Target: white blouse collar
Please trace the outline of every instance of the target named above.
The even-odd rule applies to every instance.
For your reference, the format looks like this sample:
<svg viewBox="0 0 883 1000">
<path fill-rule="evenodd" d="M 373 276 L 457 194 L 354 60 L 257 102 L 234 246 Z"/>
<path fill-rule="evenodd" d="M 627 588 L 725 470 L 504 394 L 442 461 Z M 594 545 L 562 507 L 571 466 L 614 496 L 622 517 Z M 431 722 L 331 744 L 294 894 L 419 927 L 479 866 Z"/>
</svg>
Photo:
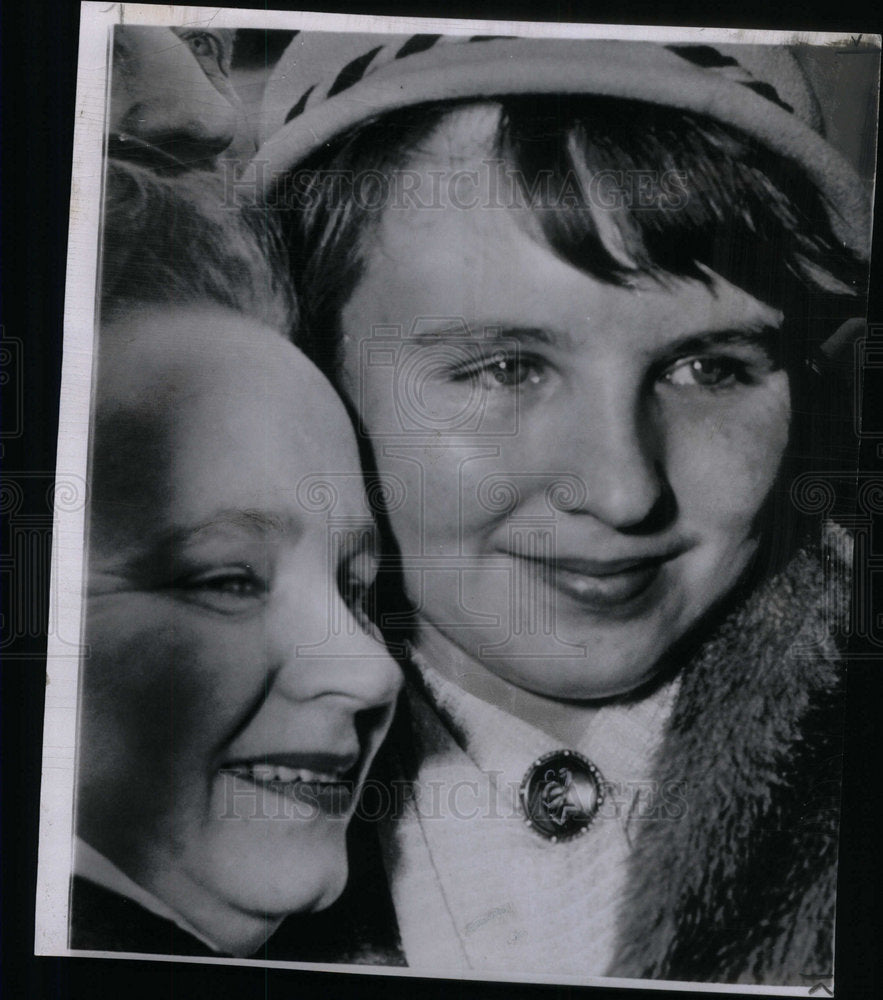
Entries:
<svg viewBox="0 0 883 1000">
<path fill-rule="evenodd" d="M 457 656 L 456 672 L 474 675 L 484 669 L 451 644 L 439 643 L 428 630 L 411 651 L 411 661 L 416 668 L 427 695 L 447 728 L 461 747 L 481 770 L 505 774 L 505 780 L 519 782 L 532 761 L 544 753 L 563 748 L 575 750 L 593 762 L 608 783 L 633 788 L 650 778 L 649 770 L 678 690 L 678 677 L 664 682 L 642 699 L 633 701 L 623 700 L 583 709 L 585 724 L 578 739 L 566 742 L 468 691 L 450 679 L 450 668 L 442 672 L 433 664 L 438 655 Z"/>
<path fill-rule="evenodd" d="M 218 946 L 192 925 L 183 917 L 161 900 L 135 882 L 105 856 L 78 836 L 75 847 L 74 874 L 98 885 L 116 894 L 125 896 L 155 915 L 172 922 L 185 932 L 199 940 L 213 951 L 221 952 Z"/>
</svg>

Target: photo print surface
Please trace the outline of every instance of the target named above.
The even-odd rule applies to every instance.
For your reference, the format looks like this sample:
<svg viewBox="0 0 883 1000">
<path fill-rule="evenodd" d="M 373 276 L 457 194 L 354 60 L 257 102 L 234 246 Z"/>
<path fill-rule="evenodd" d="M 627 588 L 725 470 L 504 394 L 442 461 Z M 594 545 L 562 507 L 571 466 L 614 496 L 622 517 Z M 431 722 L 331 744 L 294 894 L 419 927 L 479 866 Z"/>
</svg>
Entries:
<svg viewBox="0 0 883 1000">
<path fill-rule="evenodd" d="M 81 475 L 86 501 L 56 512 L 55 618 L 71 641 L 50 651 L 38 894 L 37 953 L 146 957 L 525 983 L 700 986 L 800 995 L 832 980 L 846 647 L 856 628 L 852 562 L 864 528 L 856 488 L 855 361 L 865 343 L 880 41 L 877 37 L 366 18 L 261 11 L 84 4 L 78 102 L 95 112 L 77 130 L 59 469 Z"/>
</svg>

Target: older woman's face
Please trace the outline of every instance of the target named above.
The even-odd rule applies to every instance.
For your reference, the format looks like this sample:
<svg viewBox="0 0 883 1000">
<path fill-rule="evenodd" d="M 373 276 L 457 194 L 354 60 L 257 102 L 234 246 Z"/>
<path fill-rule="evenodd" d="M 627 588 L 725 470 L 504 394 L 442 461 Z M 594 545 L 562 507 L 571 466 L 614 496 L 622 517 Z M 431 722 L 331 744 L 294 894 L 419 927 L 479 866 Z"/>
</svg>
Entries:
<svg viewBox="0 0 883 1000">
<path fill-rule="evenodd" d="M 783 316 L 720 278 L 624 288 L 603 284 L 560 259 L 537 237 L 535 221 L 500 206 L 501 180 L 487 160 L 492 117 L 486 108 L 453 114 L 414 159 L 424 193 L 441 184 L 441 208 L 388 208 L 366 257 L 365 274 L 343 312 L 346 385 L 374 441 L 379 471 L 389 480 L 392 525 L 401 548 L 407 589 L 423 618 L 492 672 L 528 690 L 556 698 L 587 699 L 628 692 L 650 676 L 661 655 L 733 586 L 757 548 L 756 517 L 774 483 L 788 438 L 790 411 L 788 376 L 773 363 L 770 345 Z"/>
<path fill-rule="evenodd" d="M 81 836 L 227 950 L 248 952 L 285 913 L 327 905 L 341 891 L 347 875 L 345 833 L 360 783 L 388 724 L 399 683 L 398 669 L 342 594 L 365 587 L 373 577 L 373 534 L 353 432 L 338 397 L 310 363 L 279 336 L 227 311 L 144 309 L 120 322 L 104 336 L 94 463 L 83 703 L 78 820 Z"/>
</svg>

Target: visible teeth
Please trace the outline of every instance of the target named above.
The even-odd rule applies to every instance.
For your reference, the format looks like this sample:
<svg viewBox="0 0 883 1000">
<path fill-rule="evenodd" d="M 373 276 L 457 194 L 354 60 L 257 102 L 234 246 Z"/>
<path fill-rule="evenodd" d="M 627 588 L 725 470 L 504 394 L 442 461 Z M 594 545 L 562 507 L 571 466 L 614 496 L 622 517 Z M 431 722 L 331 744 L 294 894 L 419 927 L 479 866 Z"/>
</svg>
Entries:
<svg viewBox="0 0 883 1000">
<path fill-rule="evenodd" d="M 590 592 L 593 584 L 582 576 L 564 571 L 562 576 L 566 581 L 571 590 L 577 594 L 582 596 Z"/>
<path fill-rule="evenodd" d="M 302 772 L 292 768 L 284 766 L 276 766 L 273 780 L 287 782 L 306 779 L 301 777 Z"/>
<path fill-rule="evenodd" d="M 239 766 L 231 769 L 237 776 L 247 778 L 260 783 L 292 783 L 296 782 L 325 784 L 336 783 L 342 780 L 340 775 L 313 771 L 305 768 L 293 768 L 283 765 L 254 764 L 245 766 Z"/>
</svg>

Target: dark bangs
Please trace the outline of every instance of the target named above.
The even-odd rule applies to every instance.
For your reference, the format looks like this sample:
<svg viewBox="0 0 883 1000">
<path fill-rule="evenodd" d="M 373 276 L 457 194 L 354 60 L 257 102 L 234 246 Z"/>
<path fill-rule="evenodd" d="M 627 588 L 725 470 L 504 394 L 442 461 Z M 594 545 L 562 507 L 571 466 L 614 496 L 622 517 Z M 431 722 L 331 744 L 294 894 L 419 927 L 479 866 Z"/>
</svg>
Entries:
<svg viewBox="0 0 883 1000">
<path fill-rule="evenodd" d="M 626 286 L 639 275 L 663 282 L 684 277 L 708 282 L 706 268 L 787 315 L 786 354 L 806 359 L 809 345 L 830 335 L 845 318 L 862 312 L 863 264 L 835 235 L 823 197 L 798 163 L 784 159 L 732 128 L 681 110 L 614 98 L 574 95 L 520 95 L 496 99 L 435 102 L 401 110 L 362 123 L 283 178 L 275 199 L 285 216 L 292 271 L 300 296 L 306 330 L 305 350 L 333 378 L 339 365 L 340 312 L 354 291 L 396 178 L 449 113 L 480 102 L 501 107 L 498 129 L 489 152 L 510 178 L 519 205 L 528 204 L 539 224 L 537 235 L 568 263 L 604 282 Z M 363 179 L 372 180 L 381 197 L 365 199 Z"/>
<path fill-rule="evenodd" d="M 862 290 L 862 264 L 832 232 L 828 204 L 800 166 L 774 153 L 736 130 L 686 112 L 633 101 L 579 97 L 521 97 L 504 100 L 496 146 L 531 206 L 539 215 L 543 232 L 551 247 L 571 264 L 606 282 L 626 285 L 634 274 L 707 280 L 701 264 L 763 301 L 788 311 L 795 293 L 853 297 Z"/>
</svg>

